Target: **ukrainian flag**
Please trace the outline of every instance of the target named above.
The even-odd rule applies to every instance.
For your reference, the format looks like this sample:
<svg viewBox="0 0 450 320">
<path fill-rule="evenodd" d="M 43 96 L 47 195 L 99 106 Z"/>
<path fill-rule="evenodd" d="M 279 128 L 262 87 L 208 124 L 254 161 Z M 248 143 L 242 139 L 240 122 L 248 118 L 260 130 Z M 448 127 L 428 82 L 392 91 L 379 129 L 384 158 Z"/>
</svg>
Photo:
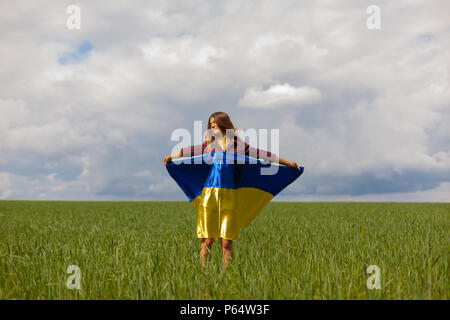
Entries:
<svg viewBox="0 0 450 320">
<path fill-rule="evenodd" d="M 186 195 L 191 203 L 198 209 L 197 234 L 198 238 L 214 238 L 237 239 L 240 229 L 248 226 L 265 206 L 280 192 L 299 177 L 304 171 L 304 167 L 294 168 L 275 163 L 270 163 L 237 153 L 214 152 L 198 156 L 176 159 L 165 165 L 169 173 Z"/>
</svg>

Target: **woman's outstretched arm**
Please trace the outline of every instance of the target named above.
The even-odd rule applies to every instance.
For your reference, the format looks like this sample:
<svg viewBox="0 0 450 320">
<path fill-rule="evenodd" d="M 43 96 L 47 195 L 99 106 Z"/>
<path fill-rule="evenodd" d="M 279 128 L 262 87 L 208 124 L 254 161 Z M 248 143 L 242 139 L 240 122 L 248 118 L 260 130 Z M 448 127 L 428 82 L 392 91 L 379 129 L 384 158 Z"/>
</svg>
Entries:
<svg viewBox="0 0 450 320">
<path fill-rule="evenodd" d="M 276 161 L 274 161 L 284 165 L 291 167 L 295 167 L 299 169 L 300 169 L 300 167 L 298 163 L 294 162 L 290 162 L 282 158 L 277 156 L 274 154 L 272 154 L 272 155 Z"/>
<path fill-rule="evenodd" d="M 164 157 L 163 163 L 165 166 L 167 162 L 171 162 L 173 158 L 174 159 L 182 157 L 190 157 L 195 156 L 202 155 L 204 151 L 207 144 L 205 141 L 203 144 L 196 145 L 192 145 L 188 147 L 180 149 L 179 151 L 173 154 Z"/>
<path fill-rule="evenodd" d="M 172 159 L 178 158 L 182 156 L 182 149 L 181 149 L 177 152 L 172 154 L 165 157 L 164 156 L 163 164 L 166 165 L 167 163 L 172 161 Z"/>
</svg>

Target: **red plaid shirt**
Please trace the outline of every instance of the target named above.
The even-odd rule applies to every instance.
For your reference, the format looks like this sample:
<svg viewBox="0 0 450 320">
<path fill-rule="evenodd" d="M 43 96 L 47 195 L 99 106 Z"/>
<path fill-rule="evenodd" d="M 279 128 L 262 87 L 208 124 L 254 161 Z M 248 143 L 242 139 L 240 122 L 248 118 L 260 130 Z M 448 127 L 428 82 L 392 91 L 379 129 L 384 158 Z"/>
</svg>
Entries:
<svg viewBox="0 0 450 320">
<path fill-rule="evenodd" d="M 275 161 L 274 160 L 275 155 L 268 151 L 258 149 L 251 146 L 243 140 L 235 137 L 233 143 L 229 143 L 227 147 L 226 152 L 235 153 L 240 153 L 258 159 L 262 159 L 267 162 Z M 181 149 L 181 156 L 187 157 L 196 156 L 215 151 L 220 152 L 224 152 L 221 146 L 217 141 L 213 141 L 208 147 L 206 141 L 202 144 L 196 145 L 192 145 L 188 147 Z"/>
</svg>

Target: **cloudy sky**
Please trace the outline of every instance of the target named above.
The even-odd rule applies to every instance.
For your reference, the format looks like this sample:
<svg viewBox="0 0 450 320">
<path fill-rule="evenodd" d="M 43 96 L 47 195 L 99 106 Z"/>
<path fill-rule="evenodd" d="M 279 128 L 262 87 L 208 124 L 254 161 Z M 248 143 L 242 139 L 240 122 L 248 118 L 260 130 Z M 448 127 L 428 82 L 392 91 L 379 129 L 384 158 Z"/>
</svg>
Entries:
<svg viewBox="0 0 450 320">
<path fill-rule="evenodd" d="M 236 128 L 280 129 L 280 156 L 305 166 L 305 174 L 280 194 L 278 200 L 450 201 L 450 92 L 449 88 L 450 2 L 445 0 L 333 1 L 167 1 L 129 0 L 117 1 L 17 1 L 0 1 L 0 199 L 131 200 L 186 200 L 185 196 L 168 174 L 161 161 L 178 142 L 171 140 L 172 131 L 180 127 L 193 131 L 195 119 L 205 122 L 213 111 L 228 112 Z M 374 23 L 373 11 L 366 13 L 370 4 L 380 7 L 380 29 L 369 29 L 367 22 Z M 69 5 L 80 7 L 80 29 L 68 28 L 74 17 Z"/>
</svg>

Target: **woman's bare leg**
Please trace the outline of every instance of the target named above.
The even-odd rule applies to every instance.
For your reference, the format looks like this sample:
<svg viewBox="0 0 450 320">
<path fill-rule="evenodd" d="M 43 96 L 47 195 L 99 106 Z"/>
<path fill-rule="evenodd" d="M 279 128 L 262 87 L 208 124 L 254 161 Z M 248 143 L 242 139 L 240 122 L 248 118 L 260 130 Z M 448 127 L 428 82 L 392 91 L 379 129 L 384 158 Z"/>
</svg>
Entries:
<svg viewBox="0 0 450 320">
<path fill-rule="evenodd" d="M 201 251 L 200 253 L 202 261 L 202 265 L 205 266 L 207 261 L 210 261 L 210 251 L 212 247 L 214 239 L 215 238 L 202 238 L 201 241 L 202 241 L 201 246 Z"/>
<path fill-rule="evenodd" d="M 224 263 L 224 267 L 226 270 L 229 266 L 231 262 L 232 258 L 232 240 L 224 239 L 222 237 L 221 241 L 222 251 L 223 261 Z"/>
</svg>

